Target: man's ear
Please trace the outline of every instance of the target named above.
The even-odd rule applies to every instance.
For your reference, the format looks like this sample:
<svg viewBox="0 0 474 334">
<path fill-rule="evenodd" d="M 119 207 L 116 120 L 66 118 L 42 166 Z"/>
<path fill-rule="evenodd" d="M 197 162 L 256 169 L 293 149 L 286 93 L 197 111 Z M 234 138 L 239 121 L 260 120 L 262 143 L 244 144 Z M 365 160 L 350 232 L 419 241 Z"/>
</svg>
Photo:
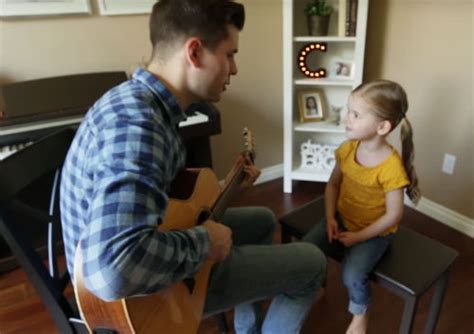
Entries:
<svg viewBox="0 0 474 334">
<path fill-rule="evenodd" d="M 189 38 L 185 44 L 185 47 L 186 59 L 190 65 L 197 67 L 201 67 L 201 61 L 202 51 L 203 49 L 202 42 L 199 38 L 193 37 L 194 38 Z"/>
<path fill-rule="evenodd" d="M 389 133 L 392 129 L 391 123 L 389 121 L 385 120 L 385 121 L 380 122 L 377 129 L 377 133 L 380 135 L 385 135 Z"/>
</svg>

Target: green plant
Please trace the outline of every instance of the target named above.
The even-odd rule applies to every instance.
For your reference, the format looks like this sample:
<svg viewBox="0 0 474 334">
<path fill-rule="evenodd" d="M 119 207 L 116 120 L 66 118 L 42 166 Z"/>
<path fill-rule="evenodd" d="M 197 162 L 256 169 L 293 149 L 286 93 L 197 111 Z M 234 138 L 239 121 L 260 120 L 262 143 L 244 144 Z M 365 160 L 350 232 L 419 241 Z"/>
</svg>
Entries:
<svg viewBox="0 0 474 334">
<path fill-rule="evenodd" d="M 326 16 L 331 15 L 334 9 L 333 7 L 324 0 L 312 0 L 306 5 L 305 12 L 308 16 Z"/>
</svg>

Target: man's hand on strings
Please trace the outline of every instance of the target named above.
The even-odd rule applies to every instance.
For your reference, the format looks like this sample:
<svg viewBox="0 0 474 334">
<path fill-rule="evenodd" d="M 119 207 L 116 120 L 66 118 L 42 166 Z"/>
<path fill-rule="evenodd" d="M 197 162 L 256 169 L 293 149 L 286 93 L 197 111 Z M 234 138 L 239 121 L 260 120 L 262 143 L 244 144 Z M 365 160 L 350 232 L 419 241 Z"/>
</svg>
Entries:
<svg viewBox="0 0 474 334">
<path fill-rule="evenodd" d="M 244 179 L 241 184 L 242 187 L 249 187 L 254 184 L 256 180 L 257 180 L 261 173 L 260 169 L 256 167 L 248 156 L 244 154 L 240 154 L 237 158 L 232 168 L 225 178 L 225 185 L 229 184 L 236 172 L 243 166 L 243 170 L 245 174 Z"/>
<path fill-rule="evenodd" d="M 249 187 L 253 185 L 260 175 L 261 173 L 260 169 L 256 167 L 248 156 L 246 156 L 240 155 L 238 159 L 238 160 L 243 161 L 244 167 L 245 177 L 242 183 L 242 187 Z"/>
</svg>

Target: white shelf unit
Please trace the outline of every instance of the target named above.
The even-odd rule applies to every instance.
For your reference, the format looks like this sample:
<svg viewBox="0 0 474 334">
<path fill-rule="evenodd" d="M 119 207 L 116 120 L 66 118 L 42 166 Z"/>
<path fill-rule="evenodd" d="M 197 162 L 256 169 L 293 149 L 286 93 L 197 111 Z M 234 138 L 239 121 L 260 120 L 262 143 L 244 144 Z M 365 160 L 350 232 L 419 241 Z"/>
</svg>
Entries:
<svg viewBox="0 0 474 334">
<path fill-rule="evenodd" d="M 327 182 L 331 172 L 330 170 L 301 167 L 300 147 L 302 143 L 310 139 L 316 142 L 327 144 L 338 145 L 345 139 L 344 124 L 337 125 L 332 122 L 331 106 L 343 108 L 345 114 L 347 99 L 352 89 L 359 85 L 362 81 L 364 61 L 367 18 L 368 12 L 368 0 L 358 0 L 357 13 L 356 36 L 344 37 L 339 31 L 339 6 L 346 5 L 346 0 L 328 0 L 336 10 L 331 16 L 328 36 L 308 36 L 304 8 L 308 0 L 283 0 L 283 50 L 284 113 L 283 117 L 284 127 L 284 192 L 292 193 L 292 182 L 296 180 L 320 182 Z M 324 101 L 325 121 L 300 123 L 297 97 L 299 91 L 317 89 L 323 93 Z M 300 50 L 305 44 L 320 42 L 327 44 L 327 52 L 313 52 L 312 57 L 308 56 L 307 64 L 313 67 L 322 67 L 326 69 L 327 73 L 326 77 L 315 79 L 305 77 L 299 70 L 297 66 L 297 57 Z M 333 77 L 329 67 L 336 58 L 354 63 L 354 71 L 351 79 L 342 79 Z"/>
</svg>

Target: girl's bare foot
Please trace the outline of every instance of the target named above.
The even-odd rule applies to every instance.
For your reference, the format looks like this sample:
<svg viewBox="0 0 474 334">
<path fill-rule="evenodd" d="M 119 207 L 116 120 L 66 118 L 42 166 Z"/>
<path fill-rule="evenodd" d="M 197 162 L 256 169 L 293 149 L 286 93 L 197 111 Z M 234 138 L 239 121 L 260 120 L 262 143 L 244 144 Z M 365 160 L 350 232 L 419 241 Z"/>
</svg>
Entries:
<svg viewBox="0 0 474 334">
<path fill-rule="evenodd" d="M 366 313 L 364 314 L 358 315 L 354 315 L 352 320 L 348 328 L 347 329 L 346 334 L 366 334 L 367 330 L 368 318 L 368 314 Z"/>
</svg>

